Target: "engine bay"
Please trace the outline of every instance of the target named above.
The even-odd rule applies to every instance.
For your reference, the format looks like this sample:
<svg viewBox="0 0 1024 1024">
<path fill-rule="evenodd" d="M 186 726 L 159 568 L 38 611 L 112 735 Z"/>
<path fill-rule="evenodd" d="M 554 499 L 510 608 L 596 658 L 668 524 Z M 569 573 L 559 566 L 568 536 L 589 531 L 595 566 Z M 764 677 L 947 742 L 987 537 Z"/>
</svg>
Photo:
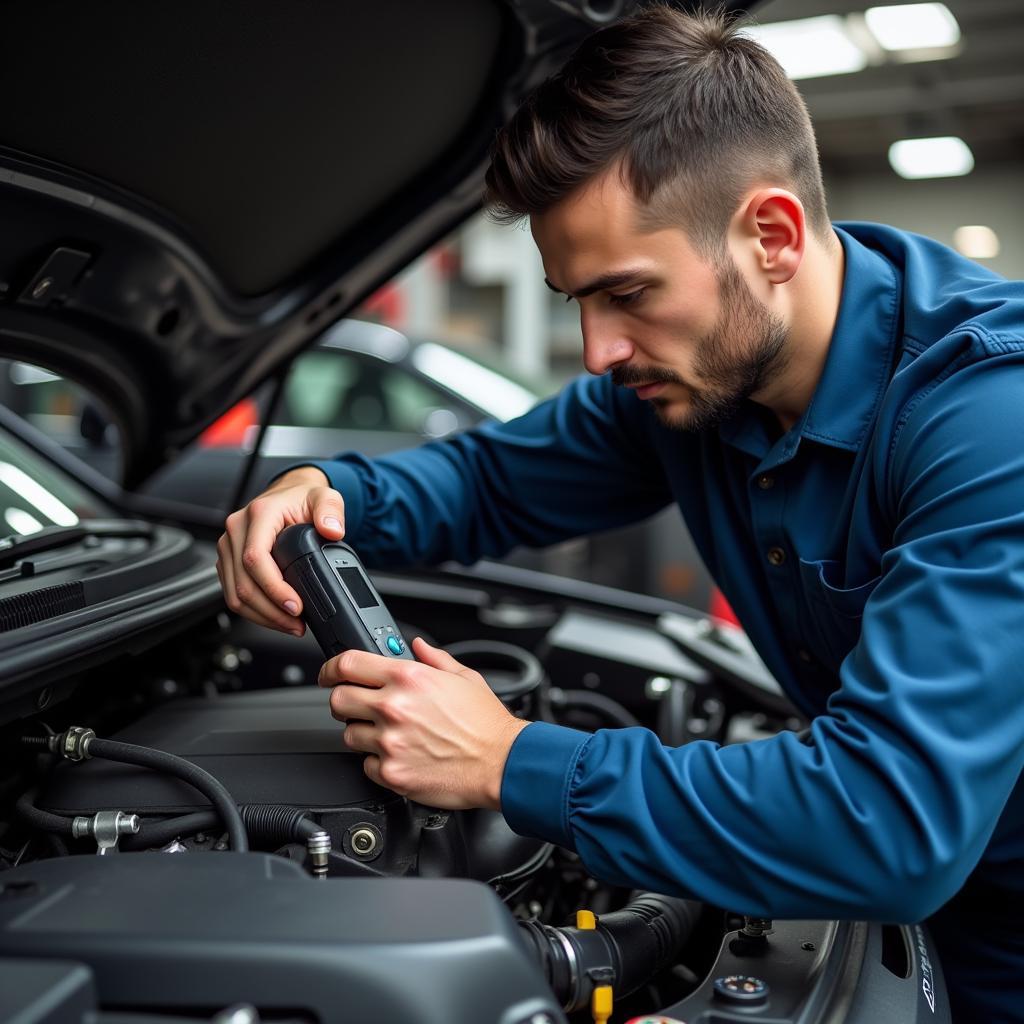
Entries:
<svg viewBox="0 0 1024 1024">
<path fill-rule="evenodd" d="M 4 784 L 0 831 L 0 976 L 32 1020 L 50 1020 L 55 968 L 73 1020 L 76 1005 L 100 1020 L 211 1020 L 242 1004 L 255 1020 L 313 1020 L 536 1024 L 594 1020 L 596 992 L 614 992 L 613 1023 L 658 1014 L 665 1020 L 916 1020 L 921 1009 L 922 955 L 913 929 L 852 922 L 772 922 L 683 898 L 622 890 L 590 875 L 575 853 L 513 833 L 496 811 L 437 812 L 369 782 L 315 683 L 322 658 L 315 641 L 270 633 L 215 610 L 166 637 L 142 641 L 35 691 L 34 713 L 11 716 L 3 729 Z M 482 673 L 512 713 L 589 730 L 641 725 L 655 730 L 664 743 L 741 742 L 802 726 L 739 632 L 661 602 L 502 566 L 372 575 L 407 638 L 421 634 Z M 217 804 L 207 778 L 224 791 Z"/>
</svg>

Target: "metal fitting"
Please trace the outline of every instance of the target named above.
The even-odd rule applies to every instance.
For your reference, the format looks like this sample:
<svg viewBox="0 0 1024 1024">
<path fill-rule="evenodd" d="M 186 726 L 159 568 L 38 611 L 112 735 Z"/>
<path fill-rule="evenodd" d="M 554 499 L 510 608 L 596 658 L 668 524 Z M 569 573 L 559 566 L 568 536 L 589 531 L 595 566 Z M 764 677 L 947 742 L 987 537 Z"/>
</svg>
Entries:
<svg viewBox="0 0 1024 1024">
<path fill-rule="evenodd" d="M 94 730 L 82 727 L 72 726 L 63 733 L 51 739 L 51 749 L 68 760 L 74 762 L 79 762 L 89 758 L 89 745 L 96 735 Z"/>
<path fill-rule="evenodd" d="M 383 837 L 377 828 L 369 823 L 360 823 L 350 828 L 348 834 L 350 847 L 354 856 L 361 859 L 372 859 L 380 853 L 383 845 Z"/>
<path fill-rule="evenodd" d="M 773 932 L 773 924 L 772 919 L 744 916 L 744 925 L 741 934 L 748 938 L 755 939 L 765 937 Z"/>
<path fill-rule="evenodd" d="M 317 878 L 326 878 L 328 873 L 330 852 L 332 847 L 330 836 L 326 831 L 321 830 L 312 834 L 307 841 L 307 851 L 310 861 L 312 875 Z"/>
<path fill-rule="evenodd" d="M 128 834 L 137 834 L 140 829 L 139 817 L 135 814 L 127 814 L 121 811 L 102 811 L 90 818 L 82 816 L 73 818 L 72 833 L 75 839 L 94 837 L 97 844 L 97 855 L 104 855 L 109 852 L 117 852 L 117 846 L 120 836 Z"/>
</svg>

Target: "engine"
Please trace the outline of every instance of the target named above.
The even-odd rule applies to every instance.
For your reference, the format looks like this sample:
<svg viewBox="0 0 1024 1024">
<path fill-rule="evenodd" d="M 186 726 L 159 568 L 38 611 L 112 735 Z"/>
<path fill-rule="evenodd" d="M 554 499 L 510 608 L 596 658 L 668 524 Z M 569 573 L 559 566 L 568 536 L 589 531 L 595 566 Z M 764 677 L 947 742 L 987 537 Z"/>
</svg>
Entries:
<svg viewBox="0 0 1024 1024">
<path fill-rule="evenodd" d="M 67 676 L 68 697 L 51 711 L 10 722 L 0 737 L 6 779 L 0 842 L 0 991 L 17 993 L 30 1019 L 44 1020 L 59 991 L 66 1020 L 101 1011 L 173 1014 L 174 1019 L 236 1021 L 232 1004 L 253 1004 L 261 1018 L 283 1021 L 385 1020 L 411 1024 L 562 1024 L 586 1021 L 614 991 L 617 1022 L 656 1010 L 678 1020 L 769 1010 L 778 1021 L 812 1021 L 847 975 L 860 977 L 858 992 L 894 991 L 889 972 L 902 971 L 900 1017 L 879 1017 L 871 1004 L 847 1020 L 920 1019 L 911 954 L 892 967 L 893 951 L 915 948 L 901 931 L 854 923 L 758 921 L 673 896 L 623 891 L 592 877 L 573 852 L 512 833 L 499 814 L 486 811 L 443 812 L 413 803 L 370 782 L 327 709 L 327 694 L 311 684 L 323 658 L 311 641 L 306 647 L 223 617 L 192 632 L 190 644 L 169 643 Z M 740 673 L 726 660 L 715 673 L 672 651 L 664 632 L 633 618 L 576 608 L 552 619 L 545 604 L 525 609 L 508 600 L 478 614 L 493 635 L 447 647 L 460 661 L 478 669 L 513 713 L 587 729 L 644 724 L 677 745 L 695 739 L 742 740 L 786 725 L 785 709 L 747 712 Z M 436 621 L 406 634 L 441 634 Z M 448 607 L 455 635 L 470 631 Z M 746 697 L 760 695 L 748 679 Z"/>
</svg>

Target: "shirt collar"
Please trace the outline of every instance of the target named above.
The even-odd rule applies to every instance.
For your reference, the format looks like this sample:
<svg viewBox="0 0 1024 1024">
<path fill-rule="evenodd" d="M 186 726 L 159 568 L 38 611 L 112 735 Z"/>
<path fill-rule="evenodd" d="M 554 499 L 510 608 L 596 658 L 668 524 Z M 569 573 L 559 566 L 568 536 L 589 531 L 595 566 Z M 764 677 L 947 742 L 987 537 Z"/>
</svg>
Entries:
<svg viewBox="0 0 1024 1024">
<path fill-rule="evenodd" d="M 857 451 L 867 434 L 890 375 L 899 304 L 899 284 L 895 270 L 883 256 L 859 242 L 849 230 L 834 227 L 845 252 L 844 280 L 839 310 L 823 372 L 807 410 L 794 427 L 772 443 L 761 419 L 764 411 L 747 401 L 733 418 L 719 426 L 720 439 L 762 460 L 759 472 L 792 458 L 803 438 L 850 451 Z"/>
<path fill-rule="evenodd" d="M 868 433 L 886 385 L 890 377 L 900 302 L 899 285 L 895 269 L 882 255 L 861 243 L 847 230 L 836 227 L 836 233 L 843 245 L 846 257 L 841 302 L 824 369 L 803 422 L 802 437 L 831 446 L 857 451 Z"/>
</svg>

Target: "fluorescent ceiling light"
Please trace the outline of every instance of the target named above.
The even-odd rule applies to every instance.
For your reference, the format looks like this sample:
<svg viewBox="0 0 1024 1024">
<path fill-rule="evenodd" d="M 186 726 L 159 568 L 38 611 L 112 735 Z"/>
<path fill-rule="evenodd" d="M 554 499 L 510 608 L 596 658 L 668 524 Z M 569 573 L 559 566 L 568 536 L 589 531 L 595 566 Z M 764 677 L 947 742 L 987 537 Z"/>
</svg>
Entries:
<svg viewBox="0 0 1024 1024">
<path fill-rule="evenodd" d="M 888 156 L 890 164 L 897 174 L 908 179 L 960 176 L 968 173 L 974 168 L 974 159 L 971 150 L 961 138 L 948 136 L 944 137 L 900 140 L 890 146 Z"/>
<path fill-rule="evenodd" d="M 75 526 L 79 521 L 77 515 L 62 502 L 18 467 L 6 462 L 0 462 L 0 483 L 10 488 L 13 492 L 35 508 L 52 522 L 60 526 Z"/>
<path fill-rule="evenodd" d="M 778 60 L 791 79 L 798 79 L 856 72 L 865 69 L 868 57 L 852 40 L 846 30 L 843 18 L 836 15 L 825 15 L 811 18 L 744 27 L 743 33 L 762 45 Z"/>
<path fill-rule="evenodd" d="M 991 259 L 998 255 L 1000 250 L 1000 244 L 997 234 L 990 227 L 982 225 L 968 225 L 957 228 L 953 236 L 954 245 L 960 253 L 972 259 Z"/>
<path fill-rule="evenodd" d="M 955 17 L 943 3 L 916 3 L 901 5 L 869 8 L 865 13 L 866 24 L 881 46 L 888 51 L 933 49 L 956 46 L 960 39 L 960 29 Z"/>
<path fill-rule="evenodd" d="M 40 532 L 43 528 L 42 523 L 25 510 L 15 507 L 10 507 L 6 509 L 4 518 L 10 527 L 17 534 L 25 536 Z"/>
</svg>

